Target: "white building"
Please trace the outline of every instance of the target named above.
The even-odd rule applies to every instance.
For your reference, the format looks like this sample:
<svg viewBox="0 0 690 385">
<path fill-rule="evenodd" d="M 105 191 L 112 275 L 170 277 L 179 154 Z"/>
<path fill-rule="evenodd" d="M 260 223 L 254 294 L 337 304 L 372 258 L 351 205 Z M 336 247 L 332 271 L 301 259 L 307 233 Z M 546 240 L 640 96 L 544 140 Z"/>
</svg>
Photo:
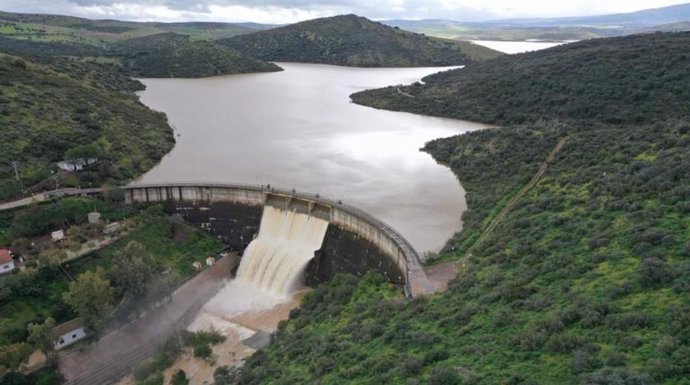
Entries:
<svg viewBox="0 0 690 385">
<path fill-rule="evenodd" d="M 58 231 L 53 231 L 51 234 L 51 239 L 56 242 L 61 241 L 65 239 L 65 235 L 63 230 L 56 230 Z"/>
<path fill-rule="evenodd" d="M 55 349 L 58 350 L 68 346 L 80 340 L 85 338 L 87 335 L 85 330 L 79 318 L 74 319 L 58 326 L 54 329 L 57 340 L 55 343 Z"/>
<path fill-rule="evenodd" d="M 57 165 L 61 170 L 70 172 L 83 170 L 84 167 L 95 163 L 99 160 L 95 158 L 90 158 L 85 161 L 82 159 L 68 160 L 62 161 L 57 163 Z"/>
<path fill-rule="evenodd" d="M 15 264 L 11 254 L 10 250 L 4 249 L 0 249 L 0 274 L 9 273 L 15 268 Z"/>
</svg>

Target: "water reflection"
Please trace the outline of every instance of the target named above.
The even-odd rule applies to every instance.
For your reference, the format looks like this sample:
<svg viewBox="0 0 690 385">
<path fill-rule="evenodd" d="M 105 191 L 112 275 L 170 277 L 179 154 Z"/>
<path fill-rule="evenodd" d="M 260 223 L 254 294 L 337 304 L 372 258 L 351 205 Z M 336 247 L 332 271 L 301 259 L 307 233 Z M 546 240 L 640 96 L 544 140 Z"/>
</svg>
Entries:
<svg viewBox="0 0 690 385">
<path fill-rule="evenodd" d="M 241 75 L 202 79 L 146 79 L 147 90 L 141 94 L 143 103 L 166 113 L 179 134 L 177 146 L 161 163 L 142 178 L 145 183 L 185 181 L 218 181 L 273 185 L 318 193 L 356 205 L 378 216 L 401 232 L 421 251 L 438 250 L 452 234 L 461 228 L 460 216 L 465 207 L 464 192 L 450 170 L 435 163 L 429 155 L 419 151 L 426 141 L 486 127 L 480 124 L 371 109 L 350 103 L 348 95 L 361 89 L 413 82 L 441 69 L 427 68 L 399 69 L 362 69 L 317 65 L 280 63 L 286 71 L 278 73 Z"/>
</svg>

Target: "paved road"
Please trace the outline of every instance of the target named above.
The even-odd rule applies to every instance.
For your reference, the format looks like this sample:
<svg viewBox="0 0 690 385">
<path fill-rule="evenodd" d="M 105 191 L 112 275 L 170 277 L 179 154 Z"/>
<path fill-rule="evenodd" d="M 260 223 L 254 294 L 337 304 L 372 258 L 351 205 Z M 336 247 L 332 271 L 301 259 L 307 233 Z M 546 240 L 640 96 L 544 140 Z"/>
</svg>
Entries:
<svg viewBox="0 0 690 385">
<path fill-rule="evenodd" d="M 10 202 L 0 203 L 0 211 L 8 210 L 31 205 L 37 203 L 44 201 L 53 196 L 72 196 L 77 195 L 92 194 L 96 192 L 100 192 L 102 190 L 97 188 L 93 189 L 86 189 L 70 188 L 66 189 L 56 190 L 39 193 L 29 197 Z"/>
<path fill-rule="evenodd" d="M 42 193 L 30 197 L 10 202 L 0 204 L 0 211 L 4 210 L 8 210 L 29 205 L 40 202 L 45 200 L 45 195 Z"/>
</svg>

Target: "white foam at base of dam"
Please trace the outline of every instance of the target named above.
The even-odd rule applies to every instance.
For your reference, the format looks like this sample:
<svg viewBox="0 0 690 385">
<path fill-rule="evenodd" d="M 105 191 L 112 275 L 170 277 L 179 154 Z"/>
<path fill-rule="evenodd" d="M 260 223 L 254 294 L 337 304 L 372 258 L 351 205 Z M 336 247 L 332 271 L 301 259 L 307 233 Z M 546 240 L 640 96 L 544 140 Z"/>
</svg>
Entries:
<svg viewBox="0 0 690 385">
<path fill-rule="evenodd" d="M 267 205 L 264 209 L 258 237 L 250 243 L 245 251 L 237 273 L 236 280 L 250 284 L 259 289 L 284 298 L 288 297 L 297 290 L 307 265 L 314 256 L 314 252 L 320 249 L 323 242 L 328 225 L 328 221 L 291 210 L 283 210 Z"/>
</svg>

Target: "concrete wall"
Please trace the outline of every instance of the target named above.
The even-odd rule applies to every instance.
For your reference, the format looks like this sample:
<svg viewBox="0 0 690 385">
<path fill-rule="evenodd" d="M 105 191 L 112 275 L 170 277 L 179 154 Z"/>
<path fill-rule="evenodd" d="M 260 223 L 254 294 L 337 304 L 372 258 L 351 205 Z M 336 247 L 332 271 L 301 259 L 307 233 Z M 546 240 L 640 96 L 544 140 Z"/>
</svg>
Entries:
<svg viewBox="0 0 690 385">
<path fill-rule="evenodd" d="M 342 231 L 350 233 L 363 247 L 362 256 L 371 260 L 348 261 L 351 263 L 338 263 L 333 259 L 339 257 L 334 248 L 324 247 L 316 267 L 312 263 L 307 274 L 313 279 L 317 271 L 328 272 L 327 276 L 341 269 L 357 274 L 368 268 L 375 267 L 395 283 L 401 274 L 406 293 L 410 296 L 431 293 L 436 288 L 428 280 L 422 268 L 419 256 L 412 246 L 396 231 L 378 219 L 357 208 L 313 195 L 272 188 L 268 189 L 256 186 L 225 184 L 178 183 L 172 184 L 128 186 L 124 188 L 125 201 L 131 203 L 163 203 L 167 209 L 182 216 L 188 221 L 214 234 L 238 251 L 242 251 L 258 231 L 262 209 L 265 204 L 306 211 L 321 217 L 328 217 L 330 223 Z M 351 251 L 340 255 L 344 258 L 355 258 L 356 252 Z M 328 239 L 323 243 L 327 246 L 339 243 Z M 342 246 L 344 235 L 338 232 Z"/>
</svg>

